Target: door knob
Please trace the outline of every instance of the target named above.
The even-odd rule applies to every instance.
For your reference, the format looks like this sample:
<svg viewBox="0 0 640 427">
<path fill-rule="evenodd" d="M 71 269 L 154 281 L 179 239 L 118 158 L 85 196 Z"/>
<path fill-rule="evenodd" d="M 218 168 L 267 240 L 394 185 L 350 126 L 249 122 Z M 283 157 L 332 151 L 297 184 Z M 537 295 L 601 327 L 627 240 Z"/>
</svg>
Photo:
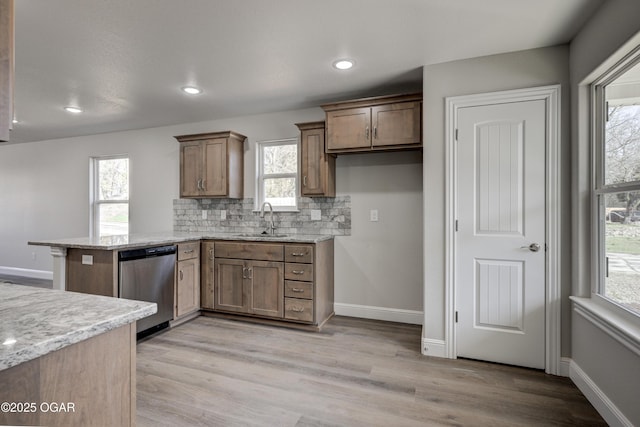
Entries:
<svg viewBox="0 0 640 427">
<path fill-rule="evenodd" d="M 527 246 L 522 246 L 519 248 L 524 249 L 528 249 L 533 252 L 538 252 L 540 249 L 540 244 L 536 243 L 533 243 Z"/>
</svg>

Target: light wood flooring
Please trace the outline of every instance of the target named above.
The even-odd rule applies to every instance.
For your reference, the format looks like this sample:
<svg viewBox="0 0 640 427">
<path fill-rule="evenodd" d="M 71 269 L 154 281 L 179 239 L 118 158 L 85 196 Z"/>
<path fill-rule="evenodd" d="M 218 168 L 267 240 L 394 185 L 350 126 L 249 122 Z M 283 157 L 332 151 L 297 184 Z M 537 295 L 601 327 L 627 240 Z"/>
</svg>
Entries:
<svg viewBox="0 0 640 427">
<path fill-rule="evenodd" d="M 450 360 L 427 357 L 420 355 L 421 326 L 416 326 L 343 317 L 332 318 L 320 333 L 306 332 L 221 319 L 201 317 L 138 343 L 137 374 L 137 415 L 138 426 L 381 426 L 451 425 L 456 426 L 602 426 L 607 425 L 569 379 L 547 375 L 539 371 L 468 360 Z"/>
</svg>

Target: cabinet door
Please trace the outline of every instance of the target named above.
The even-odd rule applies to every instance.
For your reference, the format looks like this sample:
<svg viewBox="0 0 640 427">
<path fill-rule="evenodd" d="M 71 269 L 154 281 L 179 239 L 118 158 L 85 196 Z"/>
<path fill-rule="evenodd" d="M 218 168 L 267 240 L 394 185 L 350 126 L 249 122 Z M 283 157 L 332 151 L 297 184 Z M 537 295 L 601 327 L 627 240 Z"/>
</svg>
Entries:
<svg viewBox="0 0 640 427">
<path fill-rule="evenodd" d="M 180 197 L 196 197 L 200 195 L 201 174 L 202 160 L 202 148 L 199 142 L 192 143 L 182 143 L 180 149 Z"/>
<path fill-rule="evenodd" d="M 373 127 L 372 144 L 373 147 L 403 146 L 408 145 L 420 145 L 422 140 L 421 135 L 421 110 L 419 102 L 403 102 L 372 107 L 372 123 Z"/>
<path fill-rule="evenodd" d="M 327 112 L 327 151 L 354 150 L 371 148 L 371 109 L 367 107 L 333 111 Z"/>
<path fill-rule="evenodd" d="M 326 183 L 327 163 L 324 145 L 324 128 L 301 131 L 301 164 L 302 180 L 301 193 L 303 196 L 310 195 L 323 195 L 326 190 Z"/>
<path fill-rule="evenodd" d="M 249 313 L 250 290 L 250 282 L 244 279 L 248 276 L 245 261 L 234 259 L 222 259 L 216 258 L 214 262 L 215 268 L 215 309 L 219 310 L 242 313 Z"/>
<path fill-rule="evenodd" d="M 284 272 L 283 263 L 279 262 L 255 261 L 251 261 L 249 265 L 249 276 L 251 284 L 251 312 L 256 315 L 272 317 L 282 318 L 284 313 Z"/>
<path fill-rule="evenodd" d="M 184 315 L 195 311 L 200 308 L 199 264 L 199 259 L 194 258 L 187 260 L 178 262 L 177 282 L 176 291 L 176 317 L 180 317 Z"/>
<path fill-rule="evenodd" d="M 204 196 L 225 196 L 228 194 L 227 177 L 227 138 L 215 138 L 203 142 L 204 158 L 204 169 L 202 187 L 203 190 L 201 194 Z"/>
<path fill-rule="evenodd" d="M 214 280 L 215 276 L 214 274 L 215 270 L 214 261 L 214 242 L 203 242 L 201 246 L 201 254 L 202 259 L 201 264 L 201 307 L 205 309 L 214 309 Z"/>
</svg>

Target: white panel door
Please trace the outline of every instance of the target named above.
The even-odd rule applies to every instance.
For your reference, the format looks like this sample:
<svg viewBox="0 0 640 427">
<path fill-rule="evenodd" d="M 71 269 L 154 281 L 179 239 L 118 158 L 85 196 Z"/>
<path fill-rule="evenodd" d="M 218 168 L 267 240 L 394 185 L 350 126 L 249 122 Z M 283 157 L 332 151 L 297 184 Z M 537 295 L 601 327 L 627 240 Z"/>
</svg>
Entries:
<svg viewBox="0 0 640 427">
<path fill-rule="evenodd" d="M 545 101 L 537 100 L 461 108 L 458 112 L 457 180 L 456 217 L 458 221 L 456 236 L 455 275 L 457 321 L 456 328 L 457 356 L 542 369 L 545 365 L 545 137 Z"/>
</svg>

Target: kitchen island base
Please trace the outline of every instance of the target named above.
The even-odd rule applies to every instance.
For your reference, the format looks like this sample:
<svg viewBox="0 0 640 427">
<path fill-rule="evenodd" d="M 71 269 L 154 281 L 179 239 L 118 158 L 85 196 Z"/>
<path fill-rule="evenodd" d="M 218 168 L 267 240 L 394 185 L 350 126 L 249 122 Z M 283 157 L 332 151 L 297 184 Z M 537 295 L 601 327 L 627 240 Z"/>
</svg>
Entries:
<svg viewBox="0 0 640 427">
<path fill-rule="evenodd" d="M 135 426 L 136 414 L 136 323 L 134 322 L 96 336 L 7 369 L 0 371 L 0 403 L 12 405 L 0 413 L 0 425 L 88 426 Z"/>
</svg>

